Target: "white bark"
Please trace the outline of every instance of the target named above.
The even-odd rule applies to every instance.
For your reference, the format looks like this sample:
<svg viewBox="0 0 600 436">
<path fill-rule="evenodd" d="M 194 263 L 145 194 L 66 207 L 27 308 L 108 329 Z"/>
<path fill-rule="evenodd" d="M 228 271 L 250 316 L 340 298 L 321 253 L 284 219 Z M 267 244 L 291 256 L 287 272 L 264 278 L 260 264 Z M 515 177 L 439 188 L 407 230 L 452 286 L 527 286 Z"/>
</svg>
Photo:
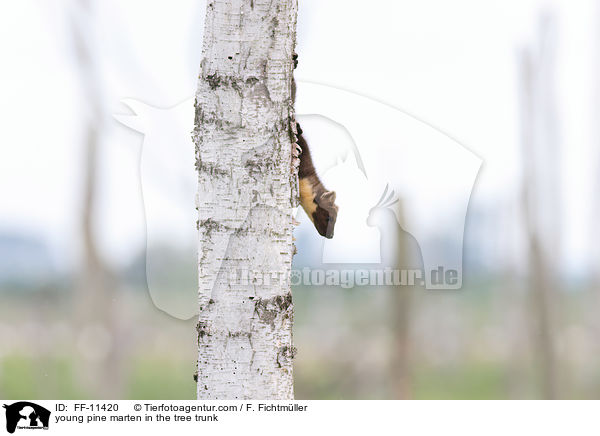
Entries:
<svg viewBox="0 0 600 436">
<path fill-rule="evenodd" d="M 202 62 L 196 97 L 195 141 L 199 176 L 198 207 L 199 250 L 198 399 L 293 399 L 292 359 L 294 352 L 292 344 L 292 326 L 293 312 L 290 279 L 291 265 L 294 248 L 292 240 L 293 210 L 297 203 L 296 158 L 292 152 L 296 138 L 291 90 L 297 7 L 297 0 L 208 0 Z M 243 281 L 244 271 L 249 273 L 249 284 Z"/>
</svg>

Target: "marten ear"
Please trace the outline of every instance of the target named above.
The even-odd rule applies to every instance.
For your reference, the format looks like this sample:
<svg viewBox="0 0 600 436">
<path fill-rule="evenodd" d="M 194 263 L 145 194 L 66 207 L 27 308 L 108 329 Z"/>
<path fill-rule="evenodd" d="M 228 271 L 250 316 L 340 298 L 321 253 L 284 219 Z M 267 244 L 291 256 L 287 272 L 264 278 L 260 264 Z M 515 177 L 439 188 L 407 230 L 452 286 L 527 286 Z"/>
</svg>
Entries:
<svg viewBox="0 0 600 436">
<path fill-rule="evenodd" d="M 334 203 L 336 199 L 336 195 L 335 191 L 328 191 L 321 195 L 321 201 L 331 204 L 335 204 Z"/>
</svg>

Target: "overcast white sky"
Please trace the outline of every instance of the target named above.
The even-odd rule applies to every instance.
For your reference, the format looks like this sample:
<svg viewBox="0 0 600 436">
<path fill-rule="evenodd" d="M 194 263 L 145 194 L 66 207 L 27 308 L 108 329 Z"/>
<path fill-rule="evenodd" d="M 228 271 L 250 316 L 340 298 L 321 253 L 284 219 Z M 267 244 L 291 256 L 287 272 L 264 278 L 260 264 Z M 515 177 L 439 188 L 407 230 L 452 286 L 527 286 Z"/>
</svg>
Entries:
<svg viewBox="0 0 600 436">
<path fill-rule="evenodd" d="M 593 64 L 595 28 L 600 17 L 593 0 L 549 2 L 534 0 L 507 2 L 472 0 L 439 0 L 397 1 L 299 0 L 298 44 L 299 62 L 297 79 L 335 86 L 390 104 L 444 131 L 484 160 L 472 201 L 482 209 L 512 199 L 519 180 L 519 138 L 515 54 L 518 47 L 531 43 L 541 9 L 554 9 L 558 19 L 560 44 L 558 57 L 563 176 L 565 261 L 573 268 L 584 264 L 588 256 L 592 215 L 589 204 L 593 196 L 591 181 L 597 159 L 592 138 L 596 122 L 592 117 Z M 0 52 L 3 58 L 0 73 L 0 200 L 0 230 L 34 234 L 49 240 L 55 253 L 66 262 L 76 257 L 77 210 L 81 176 L 81 125 L 87 112 L 69 39 L 68 2 L 21 1 L 0 4 Z M 200 57 L 204 1 L 174 1 L 93 1 L 96 14 L 91 26 L 107 114 L 127 111 L 119 100 L 130 97 L 161 108 L 176 105 L 193 95 Z M 100 229 L 105 256 L 116 261 L 126 260 L 143 246 L 145 235 L 143 208 L 140 194 L 138 162 L 142 137 L 108 117 L 103 149 L 101 220 Z"/>
</svg>

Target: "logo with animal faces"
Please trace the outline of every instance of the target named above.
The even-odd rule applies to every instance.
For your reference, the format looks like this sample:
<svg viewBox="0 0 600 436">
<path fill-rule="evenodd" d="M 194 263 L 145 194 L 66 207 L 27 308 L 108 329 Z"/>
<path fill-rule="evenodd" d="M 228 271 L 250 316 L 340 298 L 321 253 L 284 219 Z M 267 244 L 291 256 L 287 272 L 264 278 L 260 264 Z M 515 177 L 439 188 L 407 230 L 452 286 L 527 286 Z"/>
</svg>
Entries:
<svg viewBox="0 0 600 436">
<path fill-rule="evenodd" d="M 317 170 L 326 187 L 336 192 L 336 203 L 339 207 L 334 239 L 321 238 L 300 207 L 296 216 L 301 225 L 295 230 L 298 252 L 294 258 L 294 269 L 311 268 L 356 268 L 400 265 L 423 270 L 422 285 L 428 289 L 459 289 L 462 285 L 462 262 L 463 240 L 467 209 L 482 160 L 451 137 L 423 121 L 394 107 L 353 92 L 315 83 L 298 81 L 296 112 Z M 195 160 L 194 145 L 189 134 L 194 128 L 194 97 L 168 108 L 157 108 L 132 99 L 122 101 L 134 114 L 114 116 L 119 122 L 144 135 L 141 157 L 141 183 L 147 227 L 146 275 L 150 296 L 158 308 L 180 319 L 188 319 L 197 315 L 197 217 L 195 209 L 198 177 L 192 164 Z M 177 267 L 177 280 L 172 281 L 165 272 L 171 251 L 178 251 L 178 259 L 192 259 Z M 398 252 L 398 240 L 403 240 L 404 254 Z M 211 264 L 216 278 L 221 264 Z M 439 280 L 449 271 L 453 280 Z M 213 253 L 214 258 L 219 259 L 226 253 Z"/>
<path fill-rule="evenodd" d="M 25 429 L 29 430 L 34 429 L 43 429 L 47 430 L 49 428 L 49 424 L 51 412 L 43 407 L 31 402 L 22 401 L 8 405 L 4 404 L 6 419 L 6 428 L 7 432 L 12 434 L 18 429 L 20 430 Z"/>
</svg>

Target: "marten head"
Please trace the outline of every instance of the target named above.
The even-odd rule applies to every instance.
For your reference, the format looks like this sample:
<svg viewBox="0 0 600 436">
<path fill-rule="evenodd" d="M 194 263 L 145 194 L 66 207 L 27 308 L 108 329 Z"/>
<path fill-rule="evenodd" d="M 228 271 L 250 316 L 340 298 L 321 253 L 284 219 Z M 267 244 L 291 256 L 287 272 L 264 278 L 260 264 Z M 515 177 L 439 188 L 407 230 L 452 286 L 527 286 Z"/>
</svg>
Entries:
<svg viewBox="0 0 600 436">
<path fill-rule="evenodd" d="M 311 217 L 316 229 L 320 235 L 330 239 L 333 237 L 336 220 L 337 217 L 338 207 L 335 203 L 336 195 L 335 191 L 325 191 L 320 197 L 313 199 L 317 206 Z"/>
</svg>

